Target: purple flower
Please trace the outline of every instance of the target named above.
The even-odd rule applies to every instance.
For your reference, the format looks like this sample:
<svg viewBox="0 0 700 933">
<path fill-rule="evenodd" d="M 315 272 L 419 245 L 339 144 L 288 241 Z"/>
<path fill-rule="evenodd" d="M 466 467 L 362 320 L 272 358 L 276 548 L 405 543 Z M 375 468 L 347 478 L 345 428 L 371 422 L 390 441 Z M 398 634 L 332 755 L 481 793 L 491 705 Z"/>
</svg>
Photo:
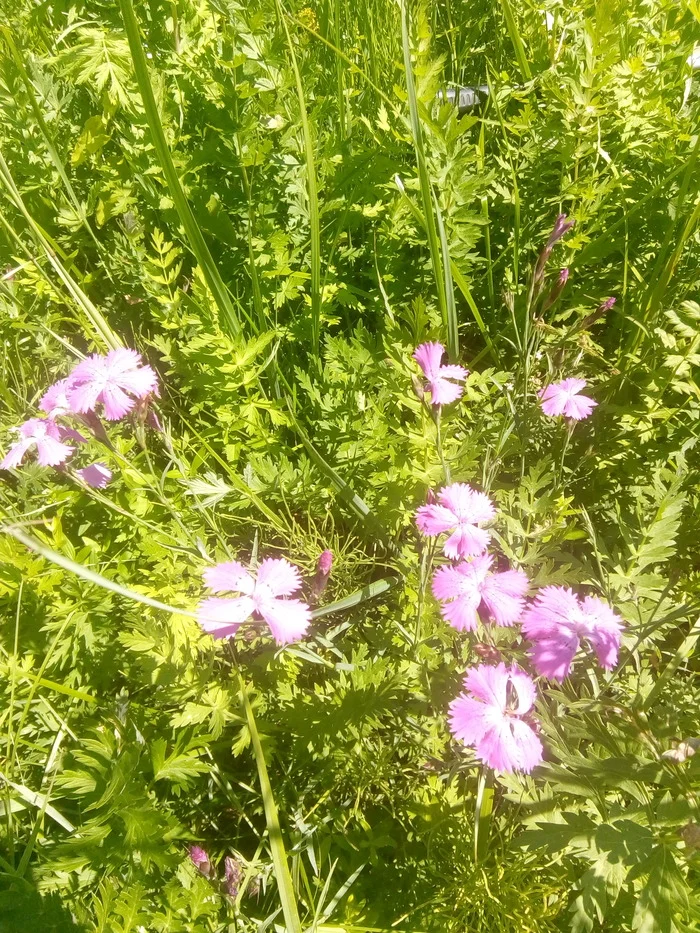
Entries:
<svg viewBox="0 0 700 933">
<path fill-rule="evenodd" d="M 191 846 L 189 849 L 189 855 L 192 862 L 199 872 L 206 877 L 210 878 L 213 872 L 213 868 L 208 855 L 205 850 L 198 846 Z"/>
<path fill-rule="evenodd" d="M 529 676 L 514 666 L 507 668 L 502 662 L 495 666 L 481 665 L 468 670 L 464 683 L 465 691 L 450 704 L 449 713 L 450 728 L 454 736 L 466 744 L 475 747 L 477 758 L 489 767 L 505 772 L 520 770 L 528 773 L 542 761 L 543 751 L 541 742 L 532 726 L 522 718 L 533 708 L 536 692 L 534 682 Z"/>
<path fill-rule="evenodd" d="M 103 488 L 108 484 L 112 477 L 112 471 L 103 463 L 97 462 L 76 471 L 77 475 L 86 483 L 93 488 Z"/>
<path fill-rule="evenodd" d="M 538 259 L 534 273 L 534 282 L 538 287 L 537 291 L 539 291 L 547 262 L 557 241 L 561 239 L 574 225 L 575 221 L 567 221 L 567 214 L 559 214 L 556 219 L 554 227 L 544 248 Z"/>
<path fill-rule="evenodd" d="M 225 857 L 225 877 L 224 884 L 227 894 L 231 897 L 236 897 L 238 892 L 242 875 L 241 867 L 238 861 L 232 856 Z"/>
<path fill-rule="evenodd" d="M 494 506 L 486 495 L 463 483 L 455 483 L 440 490 L 438 496 L 439 504 L 432 504 L 419 507 L 416 514 L 416 525 L 425 536 L 436 536 L 448 532 L 452 533 L 443 546 L 443 553 L 449 558 L 454 559 L 477 555 L 481 553 L 487 548 L 490 538 L 489 532 L 477 526 L 494 518 L 496 513 Z"/>
<path fill-rule="evenodd" d="M 102 403 L 107 420 L 119 420 L 132 410 L 135 404 L 135 397 L 141 399 L 152 393 L 157 394 L 157 377 L 152 367 L 141 365 L 141 357 L 136 351 L 129 349 L 111 350 L 106 356 L 95 354 L 78 364 L 68 378 L 73 382 L 67 397 L 72 411 L 78 413 L 94 412 L 98 403 Z"/>
<path fill-rule="evenodd" d="M 533 643 L 530 656 L 539 675 L 562 682 L 568 675 L 582 640 L 589 642 L 593 648 L 600 664 L 605 670 L 611 670 L 617 662 L 622 630 L 621 620 L 606 603 L 595 597 L 587 597 L 581 600 L 570 589 L 559 586 L 546 586 L 538 593 L 537 597 L 524 613 L 522 631 Z"/>
<path fill-rule="evenodd" d="M 331 550 L 326 549 L 321 554 L 318 560 L 316 573 L 312 585 L 312 595 L 315 600 L 325 591 L 333 564 L 333 555 Z"/>
<path fill-rule="evenodd" d="M 552 383 L 540 391 L 541 407 L 545 414 L 551 416 L 558 416 L 562 415 L 573 420 L 583 420 L 590 415 L 597 402 L 578 393 L 587 385 L 586 380 L 577 378 L 568 378 L 556 383 Z"/>
<path fill-rule="evenodd" d="M 20 440 L 13 444 L 7 454 L 0 463 L 0 469 L 13 469 L 20 465 L 24 458 L 31 448 L 36 447 L 37 461 L 41 466 L 55 466 L 64 462 L 75 448 L 63 442 L 66 431 L 62 428 L 51 418 L 32 418 L 27 421 L 19 428 Z"/>
<path fill-rule="evenodd" d="M 238 561 L 221 563 L 204 571 L 204 579 L 207 586 L 216 593 L 235 591 L 243 595 L 233 598 L 208 598 L 200 603 L 198 614 L 199 623 L 205 631 L 217 638 L 225 638 L 233 636 L 242 623 L 255 613 L 266 621 L 277 643 L 284 644 L 298 640 L 304 635 L 311 621 L 309 606 L 300 600 L 283 598 L 289 596 L 301 587 L 301 577 L 298 569 L 286 559 L 265 558 L 260 564 L 254 576 Z"/>
<path fill-rule="evenodd" d="M 432 590 L 435 597 L 442 602 L 441 615 L 458 631 L 474 631 L 477 626 L 479 609 L 482 604 L 498 625 L 510 626 L 519 619 L 524 607 L 524 596 L 528 586 L 527 576 L 520 570 L 510 570 L 503 572 L 490 572 L 494 557 L 484 554 L 473 558 L 469 563 L 465 561 L 453 566 L 444 566 L 438 569 L 433 579 Z"/>
<path fill-rule="evenodd" d="M 42 397 L 39 403 L 39 408 L 53 418 L 72 412 L 69 400 L 69 394 L 74 385 L 73 379 L 70 376 L 66 378 L 58 381 L 49 388 Z"/>
<path fill-rule="evenodd" d="M 448 404 L 458 399 L 463 394 L 463 387 L 451 381 L 462 382 L 466 379 L 468 372 L 465 368 L 457 365 L 441 365 L 442 357 L 445 351 L 443 345 L 437 342 L 429 342 L 421 345 L 415 350 L 413 356 L 419 364 L 426 378 L 426 390 L 430 391 L 432 405 L 439 405 Z"/>
</svg>

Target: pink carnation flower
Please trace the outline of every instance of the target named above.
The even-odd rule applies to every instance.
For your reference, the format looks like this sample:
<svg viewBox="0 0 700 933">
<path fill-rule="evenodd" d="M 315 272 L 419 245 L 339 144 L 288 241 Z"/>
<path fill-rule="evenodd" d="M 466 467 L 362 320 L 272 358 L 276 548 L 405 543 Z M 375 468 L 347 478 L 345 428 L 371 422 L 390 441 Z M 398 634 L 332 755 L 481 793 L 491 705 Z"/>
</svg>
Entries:
<svg viewBox="0 0 700 933">
<path fill-rule="evenodd" d="M 225 638 L 234 635 L 239 627 L 255 612 L 267 622 L 277 643 L 284 644 L 300 639 L 308 628 L 311 618 L 310 610 L 307 604 L 297 599 L 279 598 L 289 596 L 301 587 L 300 571 L 286 559 L 265 558 L 260 564 L 255 577 L 238 561 L 222 563 L 204 571 L 204 579 L 207 586 L 216 593 L 237 592 L 243 595 L 232 598 L 208 598 L 200 603 L 198 618 L 203 629 L 217 638 Z"/>
<path fill-rule="evenodd" d="M 498 625 L 509 626 L 519 619 L 524 607 L 524 595 L 528 586 L 528 578 L 522 570 L 510 570 L 503 572 L 490 572 L 493 556 L 485 554 L 473 558 L 470 562 L 462 562 L 454 566 L 444 566 L 438 569 L 433 579 L 432 590 L 435 597 L 442 602 L 441 615 L 458 631 L 474 631 L 477 626 L 479 609 L 482 604 Z"/>
<path fill-rule="evenodd" d="M 36 447 L 37 461 L 41 466 L 55 466 L 65 461 L 75 448 L 62 441 L 66 432 L 52 419 L 33 418 L 28 420 L 19 428 L 20 440 L 11 446 L 9 451 L 0 463 L 0 469 L 13 469 L 20 465 L 24 458 L 31 448 Z"/>
<path fill-rule="evenodd" d="M 622 628 L 621 620 L 606 603 L 595 597 L 587 597 L 581 600 L 568 588 L 557 586 L 547 586 L 540 591 L 531 606 L 524 612 L 522 631 L 533 643 L 531 657 L 536 670 L 540 675 L 562 682 L 569 673 L 573 660 L 583 639 L 591 644 L 602 667 L 608 671 L 617 664 Z"/>
<path fill-rule="evenodd" d="M 112 477 L 112 471 L 103 463 L 97 462 L 76 471 L 77 475 L 86 483 L 93 488 L 103 488 L 108 484 Z"/>
<path fill-rule="evenodd" d="M 69 400 L 69 394 L 74 385 L 74 380 L 70 376 L 66 378 L 58 381 L 48 388 L 39 403 L 39 408 L 52 417 L 57 417 L 71 412 L 72 410 Z"/>
<path fill-rule="evenodd" d="M 448 380 L 463 382 L 469 373 L 465 368 L 457 365 L 441 365 L 441 360 L 444 353 L 444 346 L 437 342 L 429 342 L 421 345 L 415 350 L 413 356 L 420 366 L 426 378 L 426 389 L 431 392 L 431 400 L 433 405 L 441 405 L 450 403 L 460 398 L 463 392 L 463 387 Z"/>
<path fill-rule="evenodd" d="M 488 766 L 503 772 L 519 771 L 529 772 L 542 761 L 543 753 L 542 744 L 532 726 L 522 718 L 533 708 L 536 692 L 532 678 L 514 666 L 509 668 L 500 662 L 497 666 L 480 665 L 468 670 L 464 683 L 465 691 L 450 704 L 449 713 L 450 728 L 454 736 L 468 745 L 475 747 L 477 758 Z"/>
<path fill-rule="evenodd" d="M 569 378 L 556 383 L 551 384 L 540 391 L 539 395 L 543 412 L 550 416 L 564 416 L 573 420 L 581 420 L 587 418 L 598 403 L 585 396 L 579 395 L 580 391 L 588 385 L 585 379 Z"/>
<path fill-rule="evenodd" d="M 132 410 L 135 404 L 135 398 L 143 398 L 152 393 L 157 393 L 157 377 L 152 367 L 141 365 L 141 355 L 130 349 L 116 349 L 103 356 L 95 354 L 78 364 L 68 379 L 73 383 L 67 396 L 72 412 L 83 413 L 94 411 L 99 402 L 103 404 L 105 417 L 109 420 L 119 420 Z"/>
<path fill-rule="evenodd" d="M 437 536 L 446 532 L 452 532 L 442 548 L 444 553 L 449 559 L 454 559 L 478 555 L 487 548 L 490 538 L 489 532 L 477 526 L 494 518 L 496 514 L 494 506 L 486 495 L 463 483 L 455 483 L 442 489 L 438 495 L 439 504 L 430 504 L 419 507 L 416 516 L 416 525 L 425 536 Z"/>
</svg>

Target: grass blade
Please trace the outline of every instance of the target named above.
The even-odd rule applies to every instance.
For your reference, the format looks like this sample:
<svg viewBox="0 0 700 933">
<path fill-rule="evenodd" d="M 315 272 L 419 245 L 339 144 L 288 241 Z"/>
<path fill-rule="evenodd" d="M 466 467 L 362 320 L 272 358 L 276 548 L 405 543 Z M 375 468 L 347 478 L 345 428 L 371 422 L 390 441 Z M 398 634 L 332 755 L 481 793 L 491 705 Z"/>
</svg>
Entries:
<svg viewBox="0 0 700 933">
<path fill-rule="evenodd" d="M 321 295 L 320 224 L 317 180 L 313 140 L 309 123 L 303 85 L 287 22 L 285 11 L 280 0 L 276 0 L 281 22 L 284 29 L 295 79 L 304 145 L 307 175 L 307 186 L 309 205 L 310 241 L 312 328 L 312 351 L 315 357 L 319 355 L 321 317 Z"/>
<path fill-rule="evenodd" d="M 269 778 L 262 745 L 245 683 L 234 655 L 234 663 L 238 676 L 241 698 L 253 747 L 260 784 L 274 870 L 287 933 L 301 933 L 302 929 L 279 820 L 277 808 Z"/>
<path fill-rule="evenodd" d="M 192 251 L 201 269 L 218 309 L 221 327 L 234 336 L 241 334 L 241 326 L 233 303 L 182 188 L 173 162 L 160 119 L 149 75 L 138 22 L 134 10 L 132 0 L 118 0 L 128 40 L 135 73 L 154 147 L 169 190 Z"/>
<path fill-rule="evenodd" d="M 326 606 L 320 607 L 312 612 L 312 619 L 318 619 L 330 614 L 354 607 L 385 592 L 398 582 L 398 578 L 394 577 L 387 577 L 373 582 L 349 595 Z"/>
<path fill-rule="evenodd" d="M 455 363 L 459 355 L 458 330 L 454 306 L 449 307 L 445 288 L 446 273 L 443 269 L 443 265 L 433 209 L 434 198 L 426 161 L 411 59 L 408 0 L 401 0 L 401 12 L 403 55 L 410 117 L 423 207 L 423 212 L 437 294 L 438 306 L 447 335 L 447 350 L 450 361 Z M 449 319 L 452 312 L 453 320 Z"/>
<path fill-rule="evenodd" d="M 525 52 L 524 47 L 513 11 L 509 0 L 500 0 L 502 10 L 506 24 L 506 27 L 514 49 L 520 70 L 524 79 L 528 81 L 532 80 L 532 76 Z"/>
<path fill-rule="evenodd" d="M 132 590 L 128 589 L 76 562 L 60 554 L 36 539 L 26 534 L 17 527 L 9 526 L 3 526 L 0 530 L 14 538 L 36 553 L 58 566 L 95 585 L 129 599 L 172 614 L 177 614 L 197 619 L 197 614 L 183 609 L 171 606 Z"/>
</svg>

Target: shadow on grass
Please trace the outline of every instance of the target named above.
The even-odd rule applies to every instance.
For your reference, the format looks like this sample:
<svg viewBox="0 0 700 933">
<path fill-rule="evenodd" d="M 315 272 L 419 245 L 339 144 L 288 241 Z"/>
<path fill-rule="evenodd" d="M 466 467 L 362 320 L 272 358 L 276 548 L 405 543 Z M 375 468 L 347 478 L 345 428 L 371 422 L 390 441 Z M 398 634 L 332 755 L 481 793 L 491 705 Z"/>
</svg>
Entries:
<svg viewBox="0 0 700 933">
<path fill-rule="evenodd" d="M 76 922 L 58 894 L 49 894 L 42 896 L 30 883 L 12 879 L 0 889 L 0 933 L 86 933 L 87 928 Z"/>
</svg>

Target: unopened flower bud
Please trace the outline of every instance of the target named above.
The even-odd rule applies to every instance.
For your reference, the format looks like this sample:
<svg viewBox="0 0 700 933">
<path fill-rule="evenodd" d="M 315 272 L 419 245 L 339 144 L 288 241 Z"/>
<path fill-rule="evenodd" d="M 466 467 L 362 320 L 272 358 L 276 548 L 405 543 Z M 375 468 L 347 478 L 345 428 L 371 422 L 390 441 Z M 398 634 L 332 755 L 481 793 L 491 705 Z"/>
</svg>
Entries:
<svg viewBox="0 0 700 933">
<path fill-rule="evenodd" d="M 544 300 L 542 308 L 542 313 L 548 310 L 559 298 L 569 278 L 569 268 L 565 268 L 560 271 L 557 281 L 551 290 L 549 294 Z"/>
<path fill-rule="evenodd" d="M 205 850 L 198 846 L 190 846 L 189 851 L 190 859 L 199 872 L 209 879 L 212 875 L 213 869 L 208 855 Z"/>
<path fill-rule="evenodd" d="M 318 560 L 316 573 L 312 585 L 312 598 L 316 600 L 322 595 L 326 588 L 332 567 L 333 563 L 333 552 L 327 549 L 323 551 Z"/>
<path fill-rule="evenodd" d="M 437 500 L 436 496 L 433 490 L 429 488 L 426 493 L 425 500 L 425 504 L 432 505 L 436 504 Z"/>
<path fill-rule="evenodd" d="M 224 886 L 227 894 L 234 899 L 237 896 L 242 875 L 241 867 L 238 861 L 232 856 L 225 857 L 225 875 Z"/>
</svg>

